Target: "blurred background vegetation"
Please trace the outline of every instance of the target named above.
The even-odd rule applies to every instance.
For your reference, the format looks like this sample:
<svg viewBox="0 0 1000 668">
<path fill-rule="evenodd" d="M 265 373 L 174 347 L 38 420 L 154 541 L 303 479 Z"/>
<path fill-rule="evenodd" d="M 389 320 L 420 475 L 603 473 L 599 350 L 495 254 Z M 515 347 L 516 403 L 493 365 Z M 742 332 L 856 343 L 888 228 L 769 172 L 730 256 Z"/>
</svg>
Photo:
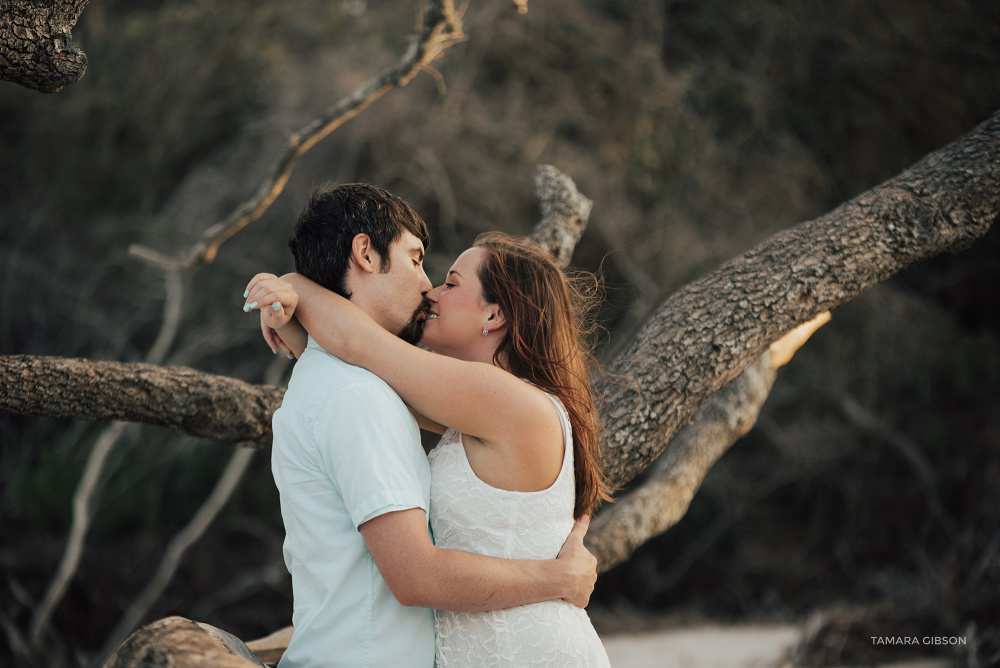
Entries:
<svg viewBox="0 0 1000 668">
<path fill-rule="evenodd" d="M 783 228 L 825 212 L 971 129 L 1000 107 L 1000 3 L 978 0 L 747 0 L 546 0 L 519 16 L 507 1 L 486 0 L 469 5 L 463 22 L 468 39 L 439 61 L 440 79 L 424 73 L 347 124 L 302 158 L 285 192 L 265 216 L 223 246 L 216 262 L 190 274 L 182 328 L 165 361 L 257 382 L 291 367 L 267 354 L 254 318 L 241 312 L 243 286 L 254 272 L 291 270 L 285 239 L 311 186 L 328 180 L 377 182 L 410 201 L 431 225 L 434 240 L 427 273 L 439 281 L 450 260 L 484 230 L 527 231 L 539 218 L 531 180 L 535 164 L 552 163 L 571 176 L 596 205 L 574 263 L 603 272 L 609 293 L 603 316 L 609 357 L 667 294 Z M 972 635 L 996 651 L 1000 640 L 1000 317 L 996 308 L 1000 233 L 995 229 L 969 251 L 918 265 L 847 304 L 782 371 L 757 427 L 713 469 L 683 522 L 600 580 L 590 612 L 606 630 L 669 621 L 802 620 L 814 612 L 876 606 L 914 614 L 912 624 L 883 629 L 884 635 Z M 139 361 L 159 331 L 164 297 L 163 275 L 126 254 L 134 242 L 165 252 L 182 249 L 256 190 L 291 133 L 400 56 L 414 25 L 415 8 L 387 1 L 101 0 L 89 4 L 74 34 L 91 62 L 84 80 L 51 96 L 0 83 L 0 352 Z M 228 448 L 149 427 L 133 427 L 113 451 L 80 569 L 47 634 L 48 666 L 90 663 L 125 609 L 153 574 L 168 540 L 202 504 L 230 455 Z M 24 632 L 64 550 L 74 489 L 100 425 L 53 419 L 0 420 L 0 618 L 8 632 Z M 175 613 L 215 624 L 249 640 L 291 623 L 290 585 L 281 560 L 282 525 L 266 450 L 256 455 L 235 497 L 189 555 L 145 621 Z"/>
</svg>

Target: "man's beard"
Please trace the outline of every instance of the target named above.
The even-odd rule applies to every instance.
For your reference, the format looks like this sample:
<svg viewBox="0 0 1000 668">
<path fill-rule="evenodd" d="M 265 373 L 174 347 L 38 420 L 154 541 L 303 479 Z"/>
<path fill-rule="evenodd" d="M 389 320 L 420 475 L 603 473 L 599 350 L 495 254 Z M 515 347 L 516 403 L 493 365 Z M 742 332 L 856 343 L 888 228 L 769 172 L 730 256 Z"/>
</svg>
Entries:
<svg viewBox="0 0 1000 668">
<path fill-rule="evenodd" d="M 413 345 L 417 344 L 422 337 L 425 320 L 425 312 L 431 303 L 425 297 L 421 302 L 420 306 L 415 310 L 410 320 L 398 334 L 399 338 Z"/>
</svg>

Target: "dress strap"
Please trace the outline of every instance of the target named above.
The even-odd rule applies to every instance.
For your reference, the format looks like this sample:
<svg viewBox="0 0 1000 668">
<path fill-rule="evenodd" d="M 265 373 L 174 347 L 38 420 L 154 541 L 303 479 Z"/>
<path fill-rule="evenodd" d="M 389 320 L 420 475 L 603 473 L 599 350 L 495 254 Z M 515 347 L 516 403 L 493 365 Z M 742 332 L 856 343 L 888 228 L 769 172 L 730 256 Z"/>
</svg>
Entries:
<svg viewBox="0 0 1000 668">
<path fill-rule="evenodd" d="M 554 395 L 542 390 L 545 395 L 549 398 L 556 408 L 560 421 L 564 438 L 564 454 L 562 470 L 567 468 L 565 465 L 567 461 L 572 462 L 573 443 L 572 438 L 572 426 L 569 420 L 568 414 L 563 404 L 559 398 Z M 561 477 L 563 471 L 559 472 Z"/>
</svg>

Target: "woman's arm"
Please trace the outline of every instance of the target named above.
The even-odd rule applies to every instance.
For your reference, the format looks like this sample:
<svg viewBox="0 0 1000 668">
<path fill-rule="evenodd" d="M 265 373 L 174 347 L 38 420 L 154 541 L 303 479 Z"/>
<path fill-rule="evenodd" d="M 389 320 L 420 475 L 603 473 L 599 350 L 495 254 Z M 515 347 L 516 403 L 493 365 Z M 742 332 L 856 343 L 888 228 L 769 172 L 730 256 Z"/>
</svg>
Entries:
<svg viewBox="0 0 1000 668">
<path fill-rule="evenodd" d="M 532 442 L 544 444 L 547 431 L 561 439 L 560 423 L 548 398 L 539 390 L 499 368 L 486 363 L 462 361 L 433 353 L 409 344 L 384 329 L 353 303 L 297 274 L 282 276 L 297 293 L 298 303 L 295 315 L 313 338 L 326 350 L 347 362 L 368 369 L 386 381 L 414 411 L 442 425 L 446 425 L 489 442 L 508 441 L 512 437 L 529 436 Z M 276 293 L 251 288 L 250 301 L 257 303 L 256 308 L 267 309 L 278 298 Z"/>
<path fill-rule="evenodd" d="M 416 420 L 419 428 L 437 434 L 443 434 L 447 430 L 447 426 L 430 419 L 416 411 L 412 407 L 408 406 L 408 408 Z"/>
<path fill-rule="evenodd" d="M 278 349 L 283 350 L 291 359 L 300 358 L 307 345 L 308 334 L 295 317 L 282 327 L 275 329 L 267 323 L 266 314 L 262 310 L 261 315 L 261 326 L 262 334 L 266 342 L 276 355 Z"/>
<path fill-rule="evenodd" d="M 298 301 L 298 296 L 293 287 L 273 274 L 261 273 L 252 278 L 243 295 L 246 301 L 244 313 L 259 308 L 262 334 L 265 341 L 276 355 L 279 348 L 284 351 L 291 357 L 299 358 L 307 346 L 307 332 L 294 316 Z M 268 308 L 261 308 L 260 300 L 266 297 L 268 301 Z"/>
</svg>

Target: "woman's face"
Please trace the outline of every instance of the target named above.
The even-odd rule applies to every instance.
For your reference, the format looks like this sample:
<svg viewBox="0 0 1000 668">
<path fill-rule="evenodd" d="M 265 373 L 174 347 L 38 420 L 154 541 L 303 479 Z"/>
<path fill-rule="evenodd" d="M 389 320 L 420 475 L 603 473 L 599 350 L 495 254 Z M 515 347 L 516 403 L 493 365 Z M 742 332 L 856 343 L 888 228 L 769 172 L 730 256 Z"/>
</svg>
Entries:
<svg viewBox="0 0 1000 668">
<path fill-rule="evenodd" d="M 483 347 L 483 327 L 489 327 L 490 336 L 498 336 L 495 330 L 500 322 L 497 318 L 497 307 L 485 301 L 482 295 L 482 287 L 479 277 L 479 268 L 486 255 L 486 250 L 474 246 L 462 253 L 449 270 L 444 284 L 432 289 L 425 297 L 431 302 L 420 343 L 441 354 L 462 359 L 474 359 Z"/>
</svg>

